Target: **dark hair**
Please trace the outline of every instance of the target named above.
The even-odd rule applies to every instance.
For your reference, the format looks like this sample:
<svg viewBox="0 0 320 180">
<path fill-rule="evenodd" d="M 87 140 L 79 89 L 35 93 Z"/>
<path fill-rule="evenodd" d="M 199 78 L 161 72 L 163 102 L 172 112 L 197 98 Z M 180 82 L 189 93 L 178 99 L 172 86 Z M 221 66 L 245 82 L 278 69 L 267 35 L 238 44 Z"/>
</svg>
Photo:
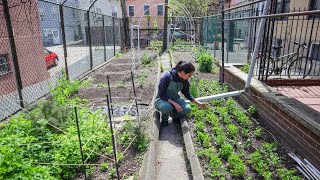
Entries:
<svg viewBox="0 0 320 180">
<path fill-rule="evenodd" d="M 185 71 L 184 72 L 185 74 L 190 73 L 195 71 L 195 69 L 194 65 L 190 62 L 179 61 L 176 65 L 175 68 L 177 72 Z"/>
</svg>

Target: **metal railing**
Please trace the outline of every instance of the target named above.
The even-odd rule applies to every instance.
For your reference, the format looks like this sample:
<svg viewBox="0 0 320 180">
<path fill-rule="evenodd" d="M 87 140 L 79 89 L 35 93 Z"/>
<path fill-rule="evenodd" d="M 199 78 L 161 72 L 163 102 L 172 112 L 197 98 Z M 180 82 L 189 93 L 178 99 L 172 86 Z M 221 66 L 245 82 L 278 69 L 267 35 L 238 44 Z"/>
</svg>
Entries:
<svg viewBox="0 0 320 180">
<path fill-rule="evenodd" d="M 319 30 L 320 20 L 320 11 L 311 9 L 313 7 L 299 7 L 302 5 L 294 1 L 283 1 L 283 4 L 278 1 L 272 0 L 268 15 L 262 15 L 262 11 L 265 1 L 254 1 L 241 5 L 222 10 L 222 14 L 213 16 L 203 17 L 203 45 L 210 49 L 215 58 L 226 63 L 232 63 L 237 65 L 241 65 L 249 63 L 254 49 L 254 44 L 256 41 L 258 28 L 262 18 L 266 19 L 266 23 L 264 29 L 260 42 L 261 42 L 254 70 L 254 75 L 260 80 L 264 82 L 271 78 L 300 79 L 312 78 L 320 76 L 320 34 Z M 289 4 L 287 3 L 297 3 L 297 4 Z"/>
<path fill-rule="evenodd" d="M 60 4 L 46 0 L 13 2 L 7 0 L 3 0 L 0 4 L 0 113 L 0 120 L 5 119 L 19 110 L 29 105 L 45 95 L 55 87 L 55 83 L 62 71 L 65 71 L 69 79 L 74 79 L 98 66 L 114 56 L 121 50 L 121 34 L 120 29 L 123 25 L 121 19 L 114 17 L 103 15 L 103 12 L 94 12 L 98 8 L 82 9 L 79 1 L 69 0 L 65 0 Z M 93 8 L 95 1 L 90 4 Z"/>
</svg>

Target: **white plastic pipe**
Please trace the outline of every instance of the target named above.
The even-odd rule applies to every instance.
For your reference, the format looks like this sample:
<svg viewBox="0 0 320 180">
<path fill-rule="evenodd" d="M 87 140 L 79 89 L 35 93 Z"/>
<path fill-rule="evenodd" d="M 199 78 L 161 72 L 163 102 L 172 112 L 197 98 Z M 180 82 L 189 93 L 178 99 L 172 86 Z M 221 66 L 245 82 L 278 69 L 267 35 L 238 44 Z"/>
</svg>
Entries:
<svg viewBox="0 0 320 180">
<path fill-rule="evenodd" d="M 196 98 L 197 100 L 201 102 L 208 101 L 216 99 L 225 98 L 229 97 L 240 96 L 243 91 L 244 93 L 244 90 L 239 90 L 241 91 L 235 91 L 224 93 L 213 95 L 204 97 Z M 188 100 L 185 102 L 190 103 L 190 101 Z"/>
<path fill-rule="evenodd" d="M 257 57 L 260 45 L 261 37 L 262 37 L 265 25 L 266 18 L 262 18 L 261 21 L 255 44 L 253 55 L 251 59 L 250 69 L 248 75 L 245 87 L 245 89 L 248 89 L 250 86 L 251 81 L 253 74 L 254 68 L 256 61 L 256 57 Z M 267 15 L 268 14 L 269 6 L 270 6 L 271 0 L 267 0 L 263 10 L 263 15 Z"/>
</svg>

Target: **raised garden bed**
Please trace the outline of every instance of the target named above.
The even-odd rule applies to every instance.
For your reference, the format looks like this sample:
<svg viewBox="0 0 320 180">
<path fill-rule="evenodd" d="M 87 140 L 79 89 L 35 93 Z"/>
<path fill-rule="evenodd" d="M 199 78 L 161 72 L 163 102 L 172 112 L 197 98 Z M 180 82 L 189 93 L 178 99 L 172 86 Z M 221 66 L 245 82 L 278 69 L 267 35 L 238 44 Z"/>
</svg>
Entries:
<svg viewBox="0 0 320 180">
<path fill-rule="evenodd" d="M 209 101 L 207 109 L 199 109 L 193 105 L 192 112 L 188 118 L 188 121 L 196 152 L 199 158 L 205 179 L 301 179 L 302 175 L 297 172 L 295 168 L 296 163 L 287 155 L 288 151 L 284 145 L 277 142 L 274 138 L 273 134 L 260 125 L 258 119 L 256 119 L 256 109 L 251 105 L 246 111 L 232 98 Z M 196 92 L 197 96 L 201 97 L 220 93 L 228 91 L 228 87 L 219 84 L 216 74 L 196 72 L 196 78 L 191 80 L 192 85 L 191 89 Z M 188 52 L 172 52 L 175 61 L 182 60 L 194 60 L 194 56 Z"/>
</svg>

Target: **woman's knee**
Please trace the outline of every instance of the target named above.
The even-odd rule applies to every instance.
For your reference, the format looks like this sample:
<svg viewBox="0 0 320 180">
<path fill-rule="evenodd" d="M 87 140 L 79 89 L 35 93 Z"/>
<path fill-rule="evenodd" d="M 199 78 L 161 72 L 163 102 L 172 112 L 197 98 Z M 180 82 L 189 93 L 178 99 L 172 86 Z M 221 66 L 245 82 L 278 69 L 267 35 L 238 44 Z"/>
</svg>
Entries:
<svg viewBox="0 0 320 180">
<path fill-rule="evenodd" d="M 186 114 L 191 112 L 191 106 L 188 104 L 186 104 L 183 109 L 185 113 Z"/>
<path fill-rule="evenodd" d="M 163 113 L 168 114 L 171 112 L 172 108 L 171 104 L 167 102 L 164 102 L 159 105 L 159 109 L 157 109 Z"/>
</svg>

